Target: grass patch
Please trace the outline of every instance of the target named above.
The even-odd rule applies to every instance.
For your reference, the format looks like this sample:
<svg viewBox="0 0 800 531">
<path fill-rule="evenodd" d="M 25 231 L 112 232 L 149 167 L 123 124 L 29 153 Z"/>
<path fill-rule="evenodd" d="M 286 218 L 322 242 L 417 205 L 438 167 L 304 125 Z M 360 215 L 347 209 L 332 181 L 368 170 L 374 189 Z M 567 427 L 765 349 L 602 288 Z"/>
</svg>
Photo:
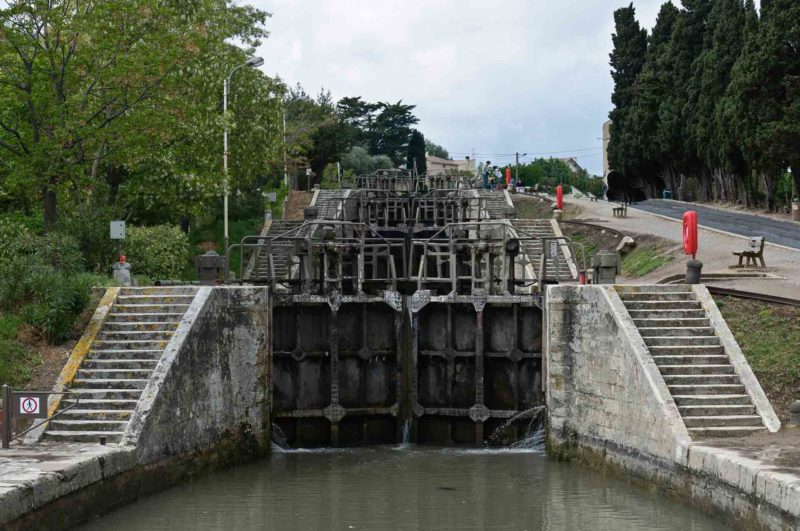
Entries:
<svg viewBox="0 0 800 531">
<path fill-rule="evenodd" d="M 622 274 L 629 278 L 636 278 L 644 276 L 663 266 L 672 260 L 672 256 L 666 254 L 662 251 L 654 248 L 637 247 L 622 258 Z"/>
<path fill-rule="evenodd" d="M 800 396 L 800 314 L 800 308 L 727 297 L 716 297 L 717 304 L 765 392 L 775 408 L 782 421 L 788 420 L 788 407 L 791 402 Z"/>
</svg>

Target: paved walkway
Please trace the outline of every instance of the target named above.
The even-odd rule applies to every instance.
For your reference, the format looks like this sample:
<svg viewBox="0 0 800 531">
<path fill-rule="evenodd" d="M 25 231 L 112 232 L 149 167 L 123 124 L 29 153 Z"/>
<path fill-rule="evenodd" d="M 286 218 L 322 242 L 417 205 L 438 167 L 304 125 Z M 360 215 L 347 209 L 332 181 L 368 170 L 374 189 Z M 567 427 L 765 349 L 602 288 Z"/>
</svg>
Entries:
<svg viewBox="0 0 800 531">
<path fill-rule="evenodd" d="M 753 236 L 764 236 L 767 242 L 788 246 L 800 250 L 800 224 L 772 219 L 767 217 L 704 206 L 696 204 L 670 200 L 651 199 L 634 204 L 629 207 L 661 215 L 680 220 L 686 210 L 693 210 L 697 212 L 699 225 L 748 237 Z"/>
<path fill-rule="evenodd" d="M 650 234 L 675 243 L 676 253 L 681 253 L 682 231 L 680 219 L 667 219 L 643 210 L 630 208 L 626 218 L 615 218 L 612 214 L 612 204 L 604 201 L 593 202 L 568 196 L 564 203 L 576 205 L 581 211 L 579 219 L 616 229 L 628 234 Z M 746 279 L 712 282 L 717 285 L 800 299 L 800 251 L 769 244 L 769 235 L 765 251 L 766 269 L 750 270 L 769 274 L 772 278 L 760 279 Z M 703 273 L 735 273 L 741 270 L 732 270 L 728 267 L 737 261 L 732 252 L 747 249 L 749 234 L 742 236 L 721 233 L 701 226 L 699 230 L 699 250 L 698 257 L 704 264 Z M 685 261 L 681 256 L 647 276 L 629 281 L 633 283 L 654 283 L 667 276 L 685 273 Z M 746 214 L 741 214 L 767 222 L 787 223 L 794 226 L 800 240 L 800 227 L 790 222 L 783 222 Z"/>
</svg>

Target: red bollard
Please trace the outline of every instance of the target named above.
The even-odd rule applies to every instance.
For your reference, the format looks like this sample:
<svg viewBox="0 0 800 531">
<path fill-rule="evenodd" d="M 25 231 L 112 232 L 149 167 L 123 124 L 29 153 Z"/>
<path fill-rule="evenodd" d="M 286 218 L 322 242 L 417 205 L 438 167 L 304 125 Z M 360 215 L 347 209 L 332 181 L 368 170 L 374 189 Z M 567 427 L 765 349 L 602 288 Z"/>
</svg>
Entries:
<svg viewBox="0 0 800 531">
<path fill-rule="evenodd" d="M 563 186 L 559 184 L 556 188 L 556 203 L 557 207 L 559 210 L 563 210 Z"/>
<path fill-rule="evenodd" d="M 507 167 L 505 171 L 506 187 L 510 187 L 511 183 L 511 168 Z"/>
<path fill-rule="evenodd" d="M 698 226 L 697 215 L 695 211 L 686 211 L 683 215 L 683 246 L 686 255 L 691 255 L 694 260 L 698 249 Z"/>
</svg>

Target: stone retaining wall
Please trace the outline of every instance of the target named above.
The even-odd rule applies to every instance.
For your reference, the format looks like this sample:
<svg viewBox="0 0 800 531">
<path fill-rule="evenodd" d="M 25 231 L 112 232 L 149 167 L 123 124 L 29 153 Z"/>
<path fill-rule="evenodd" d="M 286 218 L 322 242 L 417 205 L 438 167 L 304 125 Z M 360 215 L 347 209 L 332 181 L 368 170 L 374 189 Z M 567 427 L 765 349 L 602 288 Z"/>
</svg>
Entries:
<svg viewBox="0 0 800 531">
<path fill-rule="evenodd" d="M 548 451 L 557 458 L 572 458 L 660 489 L 666 494 L 676 496 L 740 529 L 795 529 L 800 527 L 800 476 L 762 459 L 746 457 L 741 450 L 714 446 L 713 440 L 700 443 L 691 441 L 672 397 L 633 322 L 612 286 L 560 286 L 548 287 L 545 317 L 545 380 L 549 422 Z"/>
</svg>

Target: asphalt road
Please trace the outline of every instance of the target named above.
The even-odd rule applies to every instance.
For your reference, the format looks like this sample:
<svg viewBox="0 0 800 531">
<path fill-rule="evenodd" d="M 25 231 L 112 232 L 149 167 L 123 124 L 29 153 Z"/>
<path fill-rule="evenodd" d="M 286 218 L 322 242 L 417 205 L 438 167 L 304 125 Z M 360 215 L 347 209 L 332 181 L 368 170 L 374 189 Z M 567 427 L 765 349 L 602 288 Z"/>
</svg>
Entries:
<svg viewBox="0 0 800 531">
<path fill-rule="evenodd" d="M 749 214 L 726 211 L 677 201 L 653 199 L 633 204 L 630 208 L 636 208 L 651 213 L 663 215 L 681 221 L 684 211 L 693 210 L 697 212 L 699 225 L 748 237 L 753 236 L 764 236 L 767 242 L 778 244 L 793 248 L 800 249 L 800 225 L 790 222 L 786 222 Z"/>
</svg>

